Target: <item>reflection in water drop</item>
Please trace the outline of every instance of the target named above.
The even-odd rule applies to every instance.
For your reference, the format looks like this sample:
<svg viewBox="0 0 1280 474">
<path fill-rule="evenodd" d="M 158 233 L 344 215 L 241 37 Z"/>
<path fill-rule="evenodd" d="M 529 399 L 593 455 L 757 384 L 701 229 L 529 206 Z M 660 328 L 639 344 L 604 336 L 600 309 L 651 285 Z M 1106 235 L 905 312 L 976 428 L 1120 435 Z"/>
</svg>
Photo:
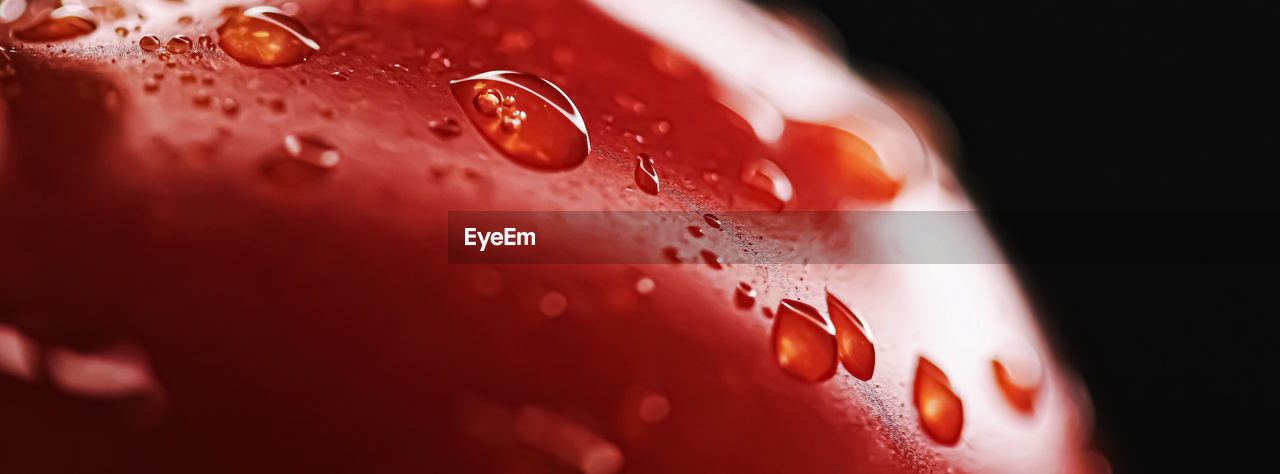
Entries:
<svg viewBox="0 0 1280 474">
<path fill-rule="evenodd" d="M 96 15 L 88 9 L 79 5 L 65 5 L 54 10 L 43 20 L 35 24 L 13 32 L 13 36 L 20 40 L 29 42 L 46 41 L 59 41 L 84 35 L 92 32 L 96 29 L 97 23 Z"/>
<path fill-rule="evenodd" d="M 802 380 L 812 382 L 825 380 L 833 376 L 836 370 L 837 350 L 834 329 L 815 308 L 795 300 L 785 299 L 780 302 L 776 313 L 772 330 L 773 348 L 779 365 L 790 374 Z"/>
<path fill-rule="evenodd" d="M 636 168 L 634 174 L 634 178 L 637 185 L 640 189 L 649 194 L 656 195 L 659 190 L 659 179 L 655 170 L 653 160 L 646 154 L 641 153 L 637 157 Z"/>
<path fill-rule="evenodd" d="M 961 400 L 952 391 L 949 380 L 941 370 L 923 357 L 919 357 L 914 385 L 913 402 L 919 413 L 921 424 L 927 434 L 935 440 L 944 445 L 953 445 L 958 442 L 963 424 L 963 408 Z"/>
<path fill-rule="evenodd" d="M 559 88 L 536 75 L 507 71 L 494 71 L 451 82 L 451 88 L 454 96 L 469 119 L 490 143 L 516 162 L 541 170 L 563 170 L 575 167 L 584 161 L 590 148 L 585 126 L 577 108 Z"/>
<path fill-rule="evenodd" d="M 842 364 L 851 374 L 861 380 L 869 380 L 872 376 L 875 366 L 875 353 L 869 330 L 861 319 L 841 301 L 828 291 L 826 297 L 829 315 L 836 332 L 839 357 Z"/>
<path fill-rule="evenodd" d="M 319 45 L 301 22 L 272 7 L 261 6 L 248 9 L 241 13 L 229 16 L 223 25 L 218 28 L 219 42 L 221 49 L 234 59 L 246 65 L 262 67 L 285 66 L 301 63 L 320 49 Z"/>
</svg>

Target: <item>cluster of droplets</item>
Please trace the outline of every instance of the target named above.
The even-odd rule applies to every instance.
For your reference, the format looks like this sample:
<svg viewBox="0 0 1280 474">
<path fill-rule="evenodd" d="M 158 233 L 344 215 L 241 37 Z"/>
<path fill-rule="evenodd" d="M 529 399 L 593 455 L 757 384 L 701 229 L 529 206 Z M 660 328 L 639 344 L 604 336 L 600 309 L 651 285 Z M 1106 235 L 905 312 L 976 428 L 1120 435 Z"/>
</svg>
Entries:
<svg viewBox="0 0 1280 474">
<path fill-rule="evenodd" d="M 472 100 L 472 104 L 477 112 L 485 116 L 498 119 L 499 129 L 503 132 L 509 134 L 518 133 L 527 117 L 527 113 L 516 106 L 515 96 L 505 96 L 500 92 L 494 89 L 485 89 L 478 92 Z"/>
</svg>

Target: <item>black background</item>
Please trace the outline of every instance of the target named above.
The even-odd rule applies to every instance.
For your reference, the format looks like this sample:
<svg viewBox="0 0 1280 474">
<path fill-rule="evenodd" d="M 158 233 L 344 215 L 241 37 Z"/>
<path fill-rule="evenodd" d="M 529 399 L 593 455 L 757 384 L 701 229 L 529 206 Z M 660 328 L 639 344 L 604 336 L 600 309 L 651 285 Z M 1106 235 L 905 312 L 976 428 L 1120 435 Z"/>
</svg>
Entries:
<svg viewBox="0 0 1280 474">
<path fill-rule="evenodd" d="M 983 209 L 1052 212 L 1067 209 L 1084 213 L 1209 211 L 1252 222 L 1276 220 L 1278 179 L 1276 74 L 1269 71 L 1280 58 L 1280 16 L 1276 2 L 1208 2 L 1178 5 L 1167 2 L 1027 1 L 1007 5 L 949 0 L 813 1 L 801 2 L 763 1 L 767 7 L 805 8 L 830 22 L 837 43 L 865 73 L 886 66 L 929 93 L 955 123 L 962 151 L 953 166 L 970 194 Z M 1234 248 L 1236 257 L 1225 264 L 1190 264 L 1171 251 L 1165 264 L 1068 264 L 1022 263 L 1017 267 L 1060 353 L 1079 369 L 1091 392 L 1097 416 L 1095 443 L 1118 472 L 1166 472 L 1208 468 L 1213 472 L 1241 469 L 1255 459 L 1268 458 L 1275 427 L 1275 392 L 1268 390 L 1275 365 L 1276 274 L 1273 265 L 1251 264 L 1233 233 L 1196 232 L 1193 240 L 1165 225 L 1138 236 L 1174 249 Z M 1071 242 L 1000 217 L 990 222 L 1005 248 L 1027 255 L 1046 255 Z M 1203 214 L 1187 213 L 1185 226 L 1194 229 Z"/>
</svg>

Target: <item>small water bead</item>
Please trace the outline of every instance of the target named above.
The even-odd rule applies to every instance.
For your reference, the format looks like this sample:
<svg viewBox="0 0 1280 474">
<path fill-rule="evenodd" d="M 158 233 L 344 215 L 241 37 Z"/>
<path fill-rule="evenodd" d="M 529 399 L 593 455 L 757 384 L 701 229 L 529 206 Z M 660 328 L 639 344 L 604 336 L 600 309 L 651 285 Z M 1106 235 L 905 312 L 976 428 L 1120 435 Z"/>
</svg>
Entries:
<svg viewBox="0 0 1280 474">
<path fill-rule="evenodd" d="M 719 271 L 722 267 L 723 262 L 717 254 L 708 250 L 701 250 L 699 253 L 706 264 L 711 268 Z"/>
<path fill-rule="evenodd" d="M 321 169 L 331 169 L 337 166 L 340 160 L 340 155 L 337 148 L 325 141 L 315 137 L 295 134 L 285 136 L 284 147 L 289 156 L 295 161 L 311 165 Z"/>
<path fill-rule="evenodd" d="M 861 319 L 846 305 L 827 290 L 826 297 L 828 312 L 836 332 L 839 358 L 844 367 L 853 375 L 861 380 L 868 380 L 872 377 L 875 366 L 875 353 L 870 331 Z"/>
<path fill-rule="evenodd" d="M 146 35 L 139 39 L 139 46 L 143 51 L 150 52 L 158 51 L 161 45 L 159 38 L 153 35 Z"/>
<path fill-rule="evenodd" d="M 749 161 L 743 166 L 742 179 L 745 184 L 765 193 L 778 201 L 778 205 L 791 201 L 794 193 L 792 185 L 788 177 L 776 164 L 769 160 L 760 158 Z"/>
<path fill-rule="evenodd" d="M 691 235 L 696 238 L 699 238 L 703 236 L 703 233 L 700 227 L 696 226 L 688 226 L 688 230 Z"/>
<path fill-rule="evenodd" d="M 260 6 L 248 9 L 239 13 L 228 15 L 226 20 L 217 30 L 220 48 L 234 59 L 246 65 L 261 67 L 286 66 L 301 63 L 320 49 L 319 45 L 302 23 L 273 7 Z"/>
<path fill-rule="evenodd" d="M 715 216 L 711 214 L 704 214 L 704 220 L 712 227 L 716 229 L 721 229 L 721 223 L 719 219 Z"/>
<path fill-rule="evenodd" d="M 952 391 L 949 380 L 939 368 L 923 357 L 919 357 L 914 384 L 913 402 L 919 413 L 922 426 L 927 434 L 935 440 L 945 445 L 954 445 L 958 442 L 963 424 L 963 408 L 961 400 Z"/>
<path fill-rule="evenodd" d="M 177 23 L 182 26 L 187 26 L 193 24 L 193 17 L 183 15 L 177 19 Z"/>
<path fill-rule="evenodd" d="M 757 291 L 745 282 L 740 282 L 735 286 L 734 295 L 734 301 L 736 306 L 741 309 L 749 309 L 754 306 L 757 295 Z"/>
<path fill-rule="evenodd" d="M 144 91 L 149 92 L 156 92 L 159 88 L 159 82 L 157 78 L 153 77 L 149 77 L 144 80 L 143 85 Z"/>
<path fill-rule="evenodd" d="M 209 91 L 201 89 L 196 92 L 193 96 L 193 103 L 198 106 L 202 107 L 206 107 L 210 105 L 212 100 Z"/>
<path fill-rule="evenodd" d="M 13 36 L 21 41 L 35 42 L 59 41 L 84 35 L 93 32 L 97 26 L 97 16 L 87 8 L 79 5 L 65 5 L 54 10 L 43 20 L 35 24 L 13 32 Z"/>
<path fill-rule="evenodd" d="M 562 293 L 556 291 L 552 291 L 543 296 L 539 304 L 539 309 L 542 314 L 547 317 L 557 317 L 561 315 L 567 310 L 568 304 L 567 297 Z"/>
<path fill-rule="evenodd" d="M 349 75 L 343 72 L 339 71 L 334 72 L 329 75 L 332 79 L 340 81 L 346 81 L 350 79 Z"/>
<path fill-rule="evenodd" d="M 234 116 L 239 113 L 240 107 L 238 102 L 231 98 L 227 98 L 222 101 L 221 108 L 224 114 L 228 116 Z"/>
<path fill-rule="evenodd" d="M 129 35 L 129 31 L 127 28 L 121 27 L 116 27 L 114 30 L 115 34 L 120 37 L 126 37 Z"/>
<path fill-rule="evenodd" d="M 185 54 L 191 51 L 193 43 L 191 39 L 183 35 L 176 35 L 169 40 L 165 45 L 166 51 L 176 54 Z"/>
<path fill-rule="evenodd" d="M 674 247 L 665 247 L 660 251 L 663 255 L 669 262 L 674 263 L 680 263 L 681 259 L 679 255 L 679 251 Z"/>
<path fill-rule="evenodd" d="M 647 277 L 642 277 L 637 280 L 635 286 L 636 292 L 642 295 L 646 295 L 650 293 L 654 290 L 655 286 L 655 282 L 651 278 Z"/>
<path fill-rule="evenodd" d="M 837 345 L 833 328 L 814 307 L 794 300 L 784 299 L 780 303 L 776 312 L 772 329 L 772 342 L 777 361 L 784 370 L 793 376 L 805 381 L 814 382 L 828 379 L 834 375 L 837 367 Z"/>
<path fill-rule="evenodd" d="M 660 184 L 653 161 L 647 154 L 640 153 L 637 157 L 637 161 L 634 176 L 635 182 L 640 189 L 649 194 L 656 195 L 659 191 Z"/>
<path fill-rule="evenodd" d="M 445 118 L 441 120 L 433 120 L 428 123 L 428 127 L 433 133 L 442 138 L 452 138 L 461 134 L 461 125 L 455 120 L 451 118 Z"/>
<path fill-rule="evenodd" d="M 590 149 L 585 126 L 576 106 L 557 86 L 535 75 L 508 71 L 494 71 L 451 82 L 451 90 L 468 118 L 489 142 L 510 158 L 524 165 L 543 170 L 562 170 L 575 167 L 584 161 Z"/>
<path fill-rule="evenodd" d="M 1024 343 L 1018 344 L 1006 344 L 992 361 L 993 376 L 1005 399 L 1016 410 L 1025 414 L 1034 413 L 1035 399 L 1043 381 L 1044 374 L 1043 365 L 1035 349 Z"/>
</svg>

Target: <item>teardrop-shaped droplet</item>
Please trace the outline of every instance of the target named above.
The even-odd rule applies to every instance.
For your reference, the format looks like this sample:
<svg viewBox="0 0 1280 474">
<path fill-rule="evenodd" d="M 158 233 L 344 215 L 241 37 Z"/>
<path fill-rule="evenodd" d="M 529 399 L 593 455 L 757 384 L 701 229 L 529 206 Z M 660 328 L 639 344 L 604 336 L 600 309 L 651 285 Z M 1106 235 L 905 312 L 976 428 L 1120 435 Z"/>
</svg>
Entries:
<svg viewBox="0 0 1280 474">
<path fill-rule="evenodd" d="M 575 105 L 557 86 L 535 75 L 508 71 L 494 71 L 451 82 L 452 92 L 468 118 L 482 133 L 490 143 L 516 162 L 541 170 L 563 170 L 575 167 L 584 161 L 590 149 L 585 125 Z"/>
<path fill-rule="evenodd" d="M 1036 351 L 1027 344 L 1007 344 L 992 361 L 993 375 L 1007 402 L 1017 411 L 1028 414 L 1034 412 L 1035 399 L 1043 380 L 1043 365 Z"/>
<path fill-rule="evenodd" d="M 637 157 L 636 168 L 634 174 L 635 181 L 638 187 L 646 193 L 656 195 L 659 190 L 659 179 L 655 170 L 653 160 L 646 154 L 641 153 Z"/>
<path fill-rule="evenodd" d="M 699 238 L 703 236 L 703 233 L 700 227 L 696 226 L 688 226 L 688 230 L 691 235 L 696 238 Z"/>
<path fill-rule="evenodd" d="M 704 220 L 712 227 L 716 229 L 721 229 L 721 223 L 719 219 L 715 216 L 711 214 L 704 214 Z"/>
<path fill-rule="evenodd" d="M 147 52 L 153 52 L 158 50 L 161 45 L 159 38 L 153 35 L 144 35 L 138 42 L 140 49 Z"/>
<path fill-rule="evenodd" d="M 321 48 L 304 25 L 296 19 L 273 7 L 260 6 L 248 9 L 241 13 L 232 15 L 218 28 L 219 44 L 222 50 L 234 59 L 246 65 L 262 67 L 285 66 L 301 63 Z"/>
<path fill-rule="evenodd" d="M 452 138 L 458 136 L 461 132 L 461 126 L 457 121 L 452 118 L 446 118 L 436 121 L 431 121 L 428 123 L 428 127 L 433 133 L 442 138 Z"/>
<path fill-rule="evenodd" d="M 679 254 L 679 250 L 674 247 L 665 247 L 660 250 L 665 259 L 672 263 L 681 263 L 682 260 Z"/>
<path fill-rule="evenodd" d="M 166 51 L 176 54 L 185 54 L 191 51 L 193 43 L 191 39 L 183 35 L 176 35 L 169 40 L 165 45 Z"/>
<path fill-rule="evenodd" d="M 321 139 L 304 135 L 290 134 L 285 137 L 284 146 L 288 155 L 296 161 L 314 166 L 323 169 L 331 169 L 337 166 L 340 160 L 340 154 L 336 147 Z"/>
<path fill-rule="evenodd" d="M 97 23 L 96 15 L 87 8 L 79 5 L 65 5 L 54 10 L 43 20 L 30 26 L 13 32 L 14 37 L 20 40 L 30 42 L 58 41 L 78 37 L 92 32 L 96 29 Z"/>
<path fill-rule="evenodd" d="M 958 442 L 963 424 L 963 408 L 961 400 L 952 391 L 949 380 L 941 370 L 923 357 L 919 357 L 914 384 L 913 402 L 919 413 L 921 424 L 927 434 L 935 440 L 945 445 L 954 445 Z"/>
<path fill-rule="evenodd" d="M 700 255 L 706 264 L 711 268 L 717 270 L 721 269 L 723 262 L 719 256 L 713 252 L 708 250 L 700 250 Z"/>
<path fill-rule="evenodd" d="M 851 374 L 861 380 L 869 380 L 872 376 L 875 365 L 875 353 L 870 331 L 859 317 L 841 301 L 828 291 L 826 297 L 829 315 L 836 332 L 839 357 L 842 364 Z"/>
<path fill-rule="evenodd" d="M 736 286 L 734 292 L 734 301 L 736 306 L 741 309 L 750 309 L 754 305 L 757 295 L 756 291 L 747 282 L 739 282 Z"/>
<path fill-rule="evenodd" d="M 795 300 L 785 299 L 780 302 L 776 313 L 772 330 L 773 348 L 779 365 L 790 374 L 804 381 L 816 382 L 828 379 L 834 375 L 837 365 L 837 347 L 834 330 L 821 314 L 813 307 Z"/>
<path fill-rule="evenodd" d="M 774 205 L 780 206 L 790 201 L 793 196 L 793 187 L 785 173 L 774 162 L 762 158 L 749 161 L 743 166 L 742 179 L 745 184 L 767 195 L 770 199 L 778 201 Z"/>
</svg>

